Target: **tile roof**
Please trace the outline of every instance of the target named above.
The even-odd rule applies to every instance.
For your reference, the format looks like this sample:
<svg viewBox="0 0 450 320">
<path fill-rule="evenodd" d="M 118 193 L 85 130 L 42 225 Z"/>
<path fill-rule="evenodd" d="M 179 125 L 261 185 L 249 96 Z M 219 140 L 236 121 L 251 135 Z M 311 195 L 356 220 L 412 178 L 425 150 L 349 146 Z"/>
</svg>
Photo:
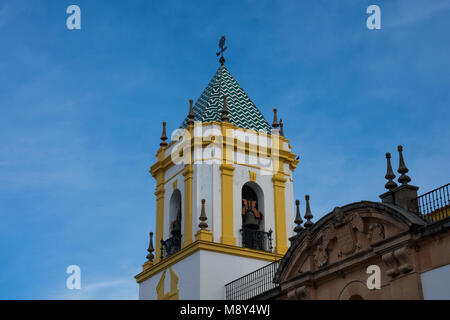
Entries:
<svg viewBox="0 0 450 320">
<path fill-rule="evenodd" d="M 221 65 L 193 107 L 194 111 L 194 121 L 208 122 L 213 121 L 221 122 L 222 117 L 223 99 L 223 95 L 227 94 L 227 105 L 229 113 L 230 122 L 238 127 L 269 133 L 271 132 L 271 127 L 262 114 L 223 64 Z M 183 128 L 187 127 L 188 117 L 183 122 L 180 127 Z"/>
</svg>

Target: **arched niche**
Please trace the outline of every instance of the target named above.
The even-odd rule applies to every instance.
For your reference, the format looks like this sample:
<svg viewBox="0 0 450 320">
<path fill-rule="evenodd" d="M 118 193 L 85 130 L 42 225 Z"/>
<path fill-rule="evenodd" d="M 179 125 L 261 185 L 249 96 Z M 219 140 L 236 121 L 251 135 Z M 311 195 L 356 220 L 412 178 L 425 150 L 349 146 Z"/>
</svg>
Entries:
<svg viewBox="0 0 450 320">
<path fill-rule="evenodd" d="M 345 284 L 344 286 L 340 293 L 339 292 L 338 300 L 364 300 L 371 299 L 371 294 L 373 299 L 373 295 L 366 285 L 362 280 L 352 280 Z"/>
<path fill-rule="evenodd" d="M 244 184 L 241 190 L 242 217 L 242 227 L 244 227 L 245 217 L 245 211 L 254 207 L 260 215 L 259 226 L 256 230 L 264 231 L 265 228 L 264 223 L 265 212 L 264 209 L 264 195 L 263 191 L 260 186 L 256 183 L 251 181 Z M 244 203 L 247 202 L 247 205 Z M 252 201 L 254 204 L 253 206 Z"/>
<path fill-rule="evenodd" d="M 181 192 L 177 189 L 175 190 L 174 190 L 171 196 L 169 204 L 169 229 L 171 234 L 174 235 L 174 234 L 181 235 L 182 217 L 182 199 Z"/>
</svg>

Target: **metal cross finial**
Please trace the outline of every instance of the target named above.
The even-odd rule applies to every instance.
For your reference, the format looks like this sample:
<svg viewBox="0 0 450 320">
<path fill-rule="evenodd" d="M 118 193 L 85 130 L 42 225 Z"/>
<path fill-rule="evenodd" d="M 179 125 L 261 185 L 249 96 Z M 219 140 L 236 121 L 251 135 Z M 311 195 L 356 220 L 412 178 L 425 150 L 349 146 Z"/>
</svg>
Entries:
<svg viewBox="0 0 450 320">
<path fill-rule="evenodd" d="M 227 48 L 228 47 L 224 47 L 226 39 L 224 35 L 220 38 L 219 45 L 220 51 L 216 53 L 216 57 L 217 56 L 221 55 L 221 59 L 220 57 L 219 61 L 221 64 L 222 66 L 225 62 L 225 58 L 223 57 L 223 53 Z"/>
</svg>

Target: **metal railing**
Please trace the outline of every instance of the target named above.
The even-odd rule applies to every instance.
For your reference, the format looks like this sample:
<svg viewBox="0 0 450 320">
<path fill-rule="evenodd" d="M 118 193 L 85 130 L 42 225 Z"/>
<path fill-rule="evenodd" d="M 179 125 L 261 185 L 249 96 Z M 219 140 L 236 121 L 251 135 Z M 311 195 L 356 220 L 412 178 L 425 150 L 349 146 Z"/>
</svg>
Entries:
<svg viewBox="0 0 450 320">
<path fill-rule="evenodd" d="M 427 221 L 432 222 L 438 221 L 450 216 L 450 194 L 449 190 L 450 183 L 445 185 L 424 194 L 416 198 L 411 201 L 413 205 L 417 208 L 417 212 L 427 220 Z"/>
<path fill-rule="evenodd" d="M 269 232 L 265 232 L 263 231 L 244 228 L 240 230 L 242 239 L 242 247 L 263 251 L 272 252 L 273 247 L 272 246 L 272 230 L 269 230 Z"/>
<path fill-rule="evenodd" d="M 177 252 L 181 249 L 181 241 L 182 237 L 181 234 L 174 234 L 166 240 L 161 240 L 161 256 L 162 258 L 166 258 L 173 254 Z"/>
<path fill-rule="evenodd" d="M 279 286 L 278 284 L 273 282 L 273 280 L 279 264 L 279 260 L 246 275 L 225 285 L 226 300 L 248 300 L 253 298 L 259 295 L 269 291 Z"/>
</svg>

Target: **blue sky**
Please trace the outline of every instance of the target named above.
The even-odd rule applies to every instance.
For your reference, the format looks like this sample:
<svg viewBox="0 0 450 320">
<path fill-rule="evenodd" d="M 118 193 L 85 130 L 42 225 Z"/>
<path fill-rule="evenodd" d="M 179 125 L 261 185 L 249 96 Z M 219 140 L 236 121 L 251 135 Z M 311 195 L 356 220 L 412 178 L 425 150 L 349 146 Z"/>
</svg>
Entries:
<svg viewBox="0 0 450 320">
<path fill-rule="evenodd" d="M 220 35 L 227 36 L 226 66 L 270 122 L 276 106 L 285 124 L 285 134 L 302 160 L 294 175 L 296 198 L 303 199 L 306 193 L 310 193 L 312 212 L 317 219 L 337 206 L 360 200 L 376 200 L 384 190 L 385 152 L 393 152 L 393 167 L 398 168 L 397 144 L 403 144 L 405 159 L 413 182 L 424 192 L 449 182 L 450 134 L 450 44 L 448 40 L 450 8 L 449 1 L 367 1 L 363 0 L 307 1 L 99 1 L 27 1 L 1 0 L 0 5 L 0 276 L 0 299 L 136 299 L 138 288 L 133 278 L 145 260 L 149 231 L 154 229 L 154 182 L 148 171 L 158 147 L 162 121 L 167 121 L 169 132 L 179 126 L 188 111 L 188 98 L 197 99 L 219 66 L 215 53 Z M 80 265 L 82 273 L 82 290 L 66 290 L 66 267 L 72 264 Z M 81 7 L 82 30 L 69 32 L 66 27 L 66 9 L 72 3 Z M 371 31 L 366 28 L 366 8 L 372 4 L 380 5 L 382 30 Z"/>
</svg>

